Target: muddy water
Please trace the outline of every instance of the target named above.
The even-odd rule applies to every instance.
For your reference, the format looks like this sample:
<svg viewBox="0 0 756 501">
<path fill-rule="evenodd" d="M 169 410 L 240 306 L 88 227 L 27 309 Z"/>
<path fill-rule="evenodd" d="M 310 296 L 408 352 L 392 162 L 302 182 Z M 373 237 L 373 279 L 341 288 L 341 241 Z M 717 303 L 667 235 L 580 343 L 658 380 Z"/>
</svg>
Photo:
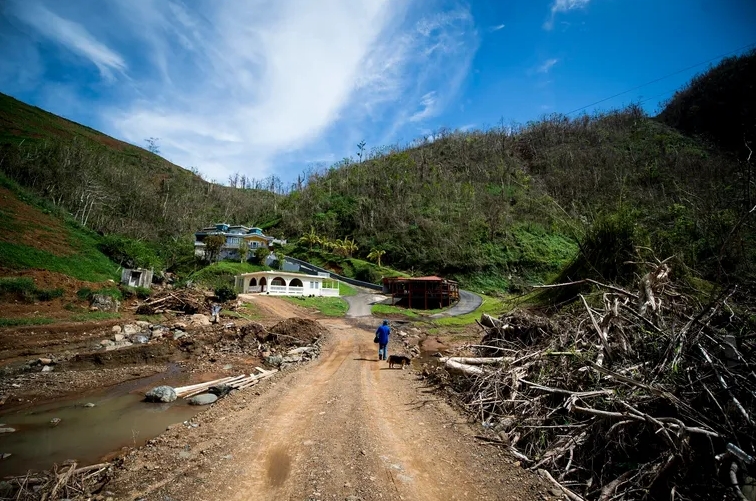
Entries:
<svg viewBox="0 0 756 501">
<path fill-rule="evenodd" d="M 167 404 L 148 403 L 143 401 L 143 389 L 154 385 L 154 378 L 147 378 L 116 387 L 104 393 L 48 404 L 0 415 L 0 421 L 4 426 L 16 429 L 14 433 L 0 434 L 0 453 L 11 453 L 10 457 L 0 461 L 0 476 L 25 474 L 28 470 L 49 469 L 53 463 L 60 463 L 67 459 L 74 459 L 81 465 L 95 463 L 105 456 L 125 446 L 139 446 L 163 432 L 168 425 L 185 421 L 195 415 L 201 408 L 189 406 L 183 399 Z M 54 418 L 61 419 L 57 426 L 50 423 Z M 88 403 L 94 403 L 96 407 L 84 407 Z"/>
</svg>

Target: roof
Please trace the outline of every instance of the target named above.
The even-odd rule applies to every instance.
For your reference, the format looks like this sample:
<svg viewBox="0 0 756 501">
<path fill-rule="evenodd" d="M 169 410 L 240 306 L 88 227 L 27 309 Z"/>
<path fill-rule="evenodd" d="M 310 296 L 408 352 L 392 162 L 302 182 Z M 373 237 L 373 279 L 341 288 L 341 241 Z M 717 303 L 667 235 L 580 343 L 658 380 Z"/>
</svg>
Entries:
<svg viewBox="0 0 756 501">
<path fill-rule="evenodd" d="M 434 282 L 443 282 L 441 281 L 455 282 L 455 281 L 436 276 L 427 276 L 423 277 L 394 277 L 384 278 L 384 282 L 392 282 L 411 281 Z"/>
<path fill-rule="evenodd" d="M 277 277 L 275 276 L 294 278 L 313 278 L 328 279 L 328 277 L 324 277 L 316 275 L 306 274 L 302 273 L 290 272 L 274 270 L 263 270 L 254 272 L 244 273 L 236 276 L 245 277 L 257 277 L 264 276 Z"/>
</svg>

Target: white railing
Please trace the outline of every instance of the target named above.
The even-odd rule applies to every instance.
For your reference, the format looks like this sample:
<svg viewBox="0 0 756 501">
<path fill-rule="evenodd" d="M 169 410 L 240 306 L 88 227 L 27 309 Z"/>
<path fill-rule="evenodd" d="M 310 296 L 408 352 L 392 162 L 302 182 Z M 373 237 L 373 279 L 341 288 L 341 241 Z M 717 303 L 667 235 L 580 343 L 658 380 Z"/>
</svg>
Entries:
<svg viewBox="0 0 756 501">
<path fill-rule="evenodd" d="M 320 289 L 320 296 L 333 297 L 338 297 L 339 295 L 339 289 L 327 288 L 324 288 Z"/>
<path fill-rule="evenodd" d="M 289 286 L 288 289 L 290 295 L 303 295 L 304 293 L 304 287 L 295 287 Z"/>
<path fill-rule="evenodd" d="M 270 286 L 267 286 L 267 290 L 272 294 L 286 294 L 288 293 L 287 286 L 272 285 L 268 285 Z"/>
<path fill-rule="evenodd" d="M 250 286 L 247 288 L 247 292 L 250 293 L 258 293 L 262 291 L 262 286 Z"/>
</svg>

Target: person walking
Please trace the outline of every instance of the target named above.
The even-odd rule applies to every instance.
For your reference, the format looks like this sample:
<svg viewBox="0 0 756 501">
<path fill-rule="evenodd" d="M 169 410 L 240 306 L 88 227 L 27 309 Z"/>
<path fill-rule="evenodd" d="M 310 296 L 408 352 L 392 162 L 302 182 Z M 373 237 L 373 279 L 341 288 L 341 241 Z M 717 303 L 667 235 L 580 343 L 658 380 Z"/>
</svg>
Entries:
<svg viewBox="0 0 756 501">
<path fill-rule="evenodd" d="M 389 320 L 384 320 L 381 326 L 378 327 L 375 337 L 379 346 L 378 355 L 378 360 L 387 360 L 387 346 L 389 341 L 390 333 Z"/>
</svg>

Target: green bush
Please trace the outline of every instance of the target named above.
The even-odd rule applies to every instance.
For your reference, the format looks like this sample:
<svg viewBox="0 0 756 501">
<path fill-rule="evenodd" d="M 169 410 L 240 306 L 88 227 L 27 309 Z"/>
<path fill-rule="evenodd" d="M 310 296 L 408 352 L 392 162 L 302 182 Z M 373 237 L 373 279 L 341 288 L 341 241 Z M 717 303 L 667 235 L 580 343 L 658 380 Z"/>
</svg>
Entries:
<svg viewBox="0 0 756 501">
<path fill-rule="evenodd" d="M 49 301 L 55 298 L 63 297 L 64 293 L 63 288 L 55 288 L 57 289 L 36 290 L 36 297 L 41 301 Z"/>
<path fill-rule="evenodd" d="M 79 289 L 76 293 L 77 298 L 83 301 L 85 300 L 89 300 L 93 292 L 91 288 L 87 287 L 86 287 Z"/>
<path fill-rule="evenodd" d="M 219 301 L 224 302 L 231 300 L 236 299 L 237 295 L 236 291 L 230 285 L 225 285 L 220 287 L 215 288 L 214 292 Z"/>
</svg>

